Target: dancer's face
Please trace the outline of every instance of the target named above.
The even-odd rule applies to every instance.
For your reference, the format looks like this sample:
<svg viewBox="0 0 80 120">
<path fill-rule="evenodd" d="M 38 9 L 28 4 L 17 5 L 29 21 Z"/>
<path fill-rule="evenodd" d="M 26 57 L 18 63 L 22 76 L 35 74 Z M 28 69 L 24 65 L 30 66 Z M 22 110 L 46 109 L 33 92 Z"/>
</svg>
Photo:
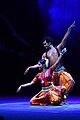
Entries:
<svg viewBox="0 0 80 120">
<path fill-rule="evenodd" d="M 38 61 L 39 68 L 38 66 L 39 70 L 43 70 L 43 66 L 45 66 L 39 62 Z"/>
<path fill-rule="evenodd" d="M 45 49 L 49 49 L 50 45 L 50 43 L 48 43 L 47 44 L 46 39 L 43 43 Z"/>
</svg>

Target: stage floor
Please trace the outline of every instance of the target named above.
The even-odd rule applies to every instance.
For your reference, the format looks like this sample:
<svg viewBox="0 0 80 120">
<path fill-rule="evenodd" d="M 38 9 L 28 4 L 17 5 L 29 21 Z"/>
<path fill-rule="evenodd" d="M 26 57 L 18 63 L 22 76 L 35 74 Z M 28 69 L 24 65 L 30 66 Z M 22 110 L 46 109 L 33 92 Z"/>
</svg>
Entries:
<svg viewBox="0 0 80 120">
<path fill-rule="evenodd" d="M 76 97 L 78 96 L 69 96 L 67 101 L 68 103 L 67 105 L 59 106 L 34 106 L 30 105 L 29 101 L 30 99 L 30 97 L 25 97 L 15 96 L 17 97 L 11 96 L 6 96 L 4 97 L 0 97 L 0 120 L 1 120 L 1 116 L 2 118 L 3 116 L 4 120 L 72 120 L 70 119 L 75 120 L 80 120 L 80 96 Z"/>
</svg>

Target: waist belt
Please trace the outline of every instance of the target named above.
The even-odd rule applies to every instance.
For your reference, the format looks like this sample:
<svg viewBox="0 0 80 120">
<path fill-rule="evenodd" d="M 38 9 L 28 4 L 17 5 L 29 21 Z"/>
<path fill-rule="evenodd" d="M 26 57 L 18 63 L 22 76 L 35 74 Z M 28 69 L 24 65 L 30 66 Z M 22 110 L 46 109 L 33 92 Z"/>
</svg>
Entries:
<svg viewBox="0 0 80 120">
<path fill-rule="evenodd" d="M 64 66 L 63 66 L 59 68 L 55 68 L 54 73 L 56 73 L 60 71 L 65 70 Z"/>
<path fill-rule="evenodd" d="M 42 91 L 48 90 L 54 86 L 53 83 L 52 85 L 44 87 L 42 87 Z"/>
</svg>

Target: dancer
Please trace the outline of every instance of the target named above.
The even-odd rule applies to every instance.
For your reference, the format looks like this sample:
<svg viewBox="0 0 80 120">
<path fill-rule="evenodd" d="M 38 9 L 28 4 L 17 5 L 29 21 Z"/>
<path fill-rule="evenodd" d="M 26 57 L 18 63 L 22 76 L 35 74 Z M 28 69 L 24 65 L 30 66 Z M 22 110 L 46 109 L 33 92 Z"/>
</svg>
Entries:
<svg viewBox="0 0 80 120">
<path fill-rule="evenodd" d="M 47 51 L 44 53 L 43 52 L 42 59 L 46 59 L 49 60 L 49 64 L 50 66 L 55 64 L 55 62 L 56 62 L 61 51 L 64 47 L 66 43 L 68 37 L 72 29 L 75 25 L 75 20 L 70 27 L 68 29 L 62 40 L 60 44 L 55 47 L 53 46 L 53 42 L 52 38 L 48 37 L 45 37 L 43 40 L 43 44 Z M 63 65 L 61 61 L 57 64 L 57 65 L 53 72 L 52 76 L 53 82 L 55 85 L 59 85 L 67 87 L 66 88 L 68 94 L 72 89 L 74 85 L 75 82 L 74 81 L 71 75 L 69 75 L 71 74 L 67 72 Z M 36 64 L 36 65 L 28 67 L 25 71 L 24 74 L 26 74 L 29 70 L 29 69 L 33 68 L 37 68 L 38 66 L 38 64 Z M 49 68 L 48 64 L 47 65 Z"/>
<path fill-rule="evenodd" d="M 20 86 L 17 90 L 17 92 L 20 92 L 21 88 L 33 85 L 33 84 L 39 80 L 40 80 L 40 81 L 42 85 L 42 90 L 30 100 L 30 103 L 33 105 L 46 105 L 51 104 L 56 105 L 54 104 L 59 105 L 60 105 L 60 104 L 62 101 L 63 97 L 66 92 L 66 90 L 65 86 L 55 86 L 52 81 L 52 73 L 56 67 L 58 63 L 61 59 L 61 58 L 66 51 L 66 49 L 63 49 L 62 53 L 60 53 L 60 55 L 57 60 L 55 64 L 50 67 L 50 68 L 46 70 L 45 67 L 46 69 L 45 63 L 45 59 L 42 59 L 38 61 L 39 70 L 43 69 L 41 70 L 43 70 L 42 72 L 37 74 L 31 82 L 26 84 L 20 85 Z"/>
</svg>

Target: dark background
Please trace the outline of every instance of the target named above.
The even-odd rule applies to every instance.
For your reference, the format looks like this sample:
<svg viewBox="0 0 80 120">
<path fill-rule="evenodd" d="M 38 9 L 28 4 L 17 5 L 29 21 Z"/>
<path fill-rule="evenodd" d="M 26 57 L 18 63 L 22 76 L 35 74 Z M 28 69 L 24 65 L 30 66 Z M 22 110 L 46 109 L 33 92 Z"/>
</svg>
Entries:
<svg viewBox="0 0 80 120">
<path fill-rule="evenodd" d="M 31 81 L 36 74 L 38 70 L 30 70 L 28 74 L 24 77 L 24 72 L 26 68 L 30 65 L 32 65 L 36 64 L 39 59 L 40 59 L 44 49 L 42 45 L 42 40 L 46 35 L 52 37 L 54 41 L 54 46 L 59 44 L 67 30 L 67 29 L 72 23 L 74 20 L 76 23 L 76 25 L 71 32 L 70 36 L 68 38 L 66 45 L 67 49 L 67 53 L 65 54 L 63 58 L 63 62 L 65 67 L 71 74 L 76 82 L 73 91 L 69 94 L 74 95 L 79 95 L 80 89 L 80 78 L 79 80 L 80 74 L 80 24 L 80 1 L 78 0 L 65 0 L 65 3 L 64 0 L 30 0 L 2 0 L 4 1 L 0 1 L 0 95 L 33 95 L 37 93 L 41 88 L 40 83 L 35 83 L 37 84 L 30 87 L 22 89 L 21 93 L 16 94 L 16 91 L 19 85 L 27 82 Z"/>
</svg>

